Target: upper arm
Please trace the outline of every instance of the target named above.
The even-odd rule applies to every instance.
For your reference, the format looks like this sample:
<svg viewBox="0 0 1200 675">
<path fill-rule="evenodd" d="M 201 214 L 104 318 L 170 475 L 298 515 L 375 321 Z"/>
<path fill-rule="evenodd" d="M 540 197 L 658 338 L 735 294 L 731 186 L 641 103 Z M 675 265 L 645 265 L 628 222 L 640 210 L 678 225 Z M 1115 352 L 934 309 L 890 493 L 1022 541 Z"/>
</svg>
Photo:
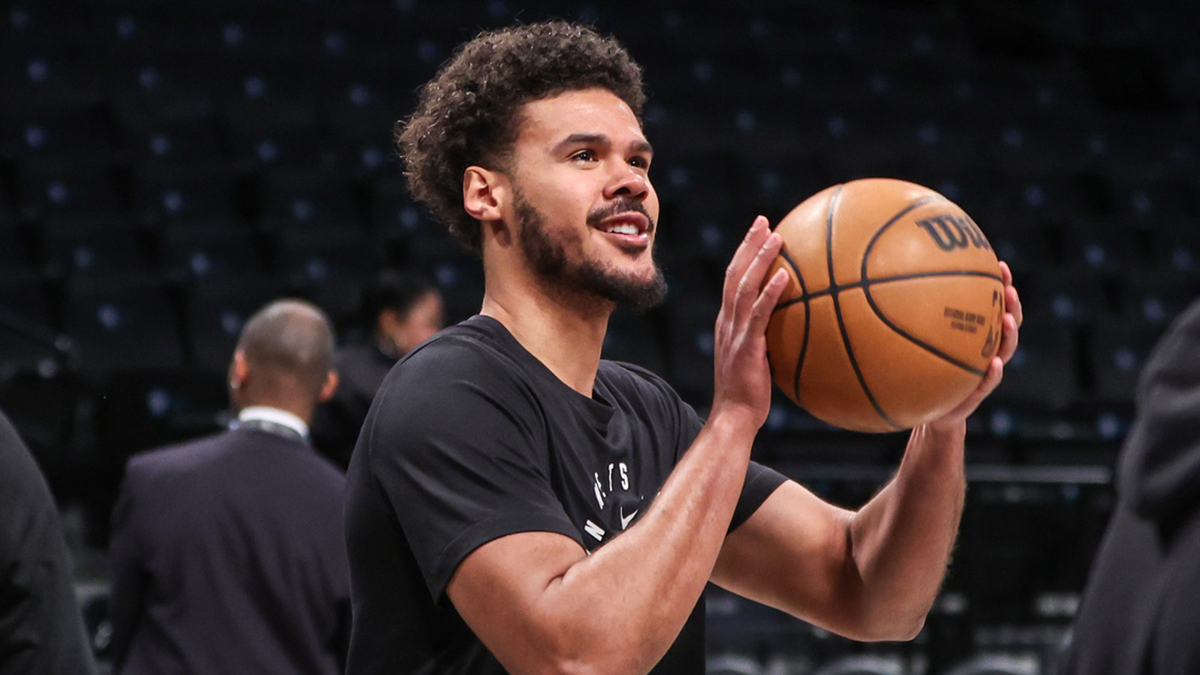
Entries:
<svg viewBox="0 0 1200 675">
<path fill-rule="evenodd" d="M 836 632 L 848 622 L 852 598 L 847 596 L 855 570 L 850 554 L 848 525 L 853 513 L 823 501 L 795 481 L 787 481 L 774 491 L 752 515 L 726 538 L 712 575 L 713 582 L 740 595 L 787 612 Z"/>
<path fill-rule="evenodd" d="M 564 535 L 548 532 L 522 532 L 501 537 L 484 544 L 464 558 L 447 586 L 447 596 L 474 633 L 509 671 L 515 673 L 538 672 L 537 664 L 561 652 L 554 621 L 549 606 L 540 601 L 549 587 L 561 581 L 571 567 L 584 559 L 587 555 L 579 543 Z"/>
</svg>

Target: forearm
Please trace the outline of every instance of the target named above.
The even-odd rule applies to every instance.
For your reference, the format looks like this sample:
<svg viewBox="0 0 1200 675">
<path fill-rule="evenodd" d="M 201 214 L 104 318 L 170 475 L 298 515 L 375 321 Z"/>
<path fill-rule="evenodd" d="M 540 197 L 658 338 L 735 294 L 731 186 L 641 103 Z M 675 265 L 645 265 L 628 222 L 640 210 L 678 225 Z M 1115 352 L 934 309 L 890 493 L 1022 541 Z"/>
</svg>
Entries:
<svg viewBox="0 0 1200 675">
<path fill-rule="evenodd" d="M 965 496 L 964 453 L 965 424 L 947 429 L 935 429 L 928 426 L 914 429 L 896 477 L 851 519 L 848 533 L 850 556 L 848 574 L 853 597 L 861 616 L 861 623 L 869 633 L 879 632 L 884 637 L 911 637 L 919 630 L 943 580 L 957 533 Z"/>
<path fill-rule="evenodd" d="M 590 556 L 580 560 L 552 580 L 539 601 L 545 625 L 557 632 L 552 643 L 563 649 L 565 669 L 589 672 L 639 673 L 648 671 L 671 646 L 696 604 L 710 576 L 743 486 L 755 427 L 716 417 L 710 420 L 663 487 L 643 519 Z"/>
</svg>

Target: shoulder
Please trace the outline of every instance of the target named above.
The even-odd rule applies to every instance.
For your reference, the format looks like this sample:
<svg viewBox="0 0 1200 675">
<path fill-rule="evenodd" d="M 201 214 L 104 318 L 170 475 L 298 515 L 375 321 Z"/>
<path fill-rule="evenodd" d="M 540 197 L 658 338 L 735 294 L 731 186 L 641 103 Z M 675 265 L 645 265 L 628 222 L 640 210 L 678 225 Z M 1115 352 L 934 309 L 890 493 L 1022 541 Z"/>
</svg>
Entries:
<svg viewBox="0 0 1200 675">
<path fill-rule="evenodd" d="M 492 322 L 476 316 L 477 321 L 471 320 L 444 330 L 405 356 L 386 378 L 381 393 L 385 398 L 402 393 L 408 398 L 417 398 L 417 405 L 437 394 L 464 390 L 473 391 L 503 389 L 505 385 L 516 386 L 529 381 L 529 367 L 510 343 L 512 338 L 494 327 Z"/>
<path fill-rule="evenodd" d="M 388 447 L 407 454 L 424 452 L 416 439 L 442 439 L 444 445 L 452 439 L 458 446 L 465 436 L 480 439 L 513 434 L 526 438 L 536 436 L 541 426 L 544 392 L 526 354 L 512 348 L 508 341 L 511 337 L 468 323 L 443 331 L 410 353 L 389 373 L 374 401 L 363 431 L 367 448 Z"/>
<path fill-rule="evenodd" d="M 622 395 L 644 398 L 652 398 L 673 406 L 683 404 L 682 400 L 670 384 L 660 376 L 640 366 L 625 362 L 602 360 L 597 378 Z"/>
<path fill-rule="evenodd" d="M 134 455 L 126 462 L 126 480 L 157 480 L 174 474 L 187 473 L 212 461 L 214 457 L 233 441 L 229 432 L 224 431 L 187 442 L 153 449 Z"/>
</svg>

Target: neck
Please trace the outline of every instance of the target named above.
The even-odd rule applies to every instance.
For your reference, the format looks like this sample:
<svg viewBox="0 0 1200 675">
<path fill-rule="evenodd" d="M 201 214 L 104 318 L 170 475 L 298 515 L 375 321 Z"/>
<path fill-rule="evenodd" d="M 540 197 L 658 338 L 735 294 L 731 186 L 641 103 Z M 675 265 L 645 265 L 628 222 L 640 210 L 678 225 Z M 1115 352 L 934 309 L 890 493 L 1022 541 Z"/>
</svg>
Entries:
<svg viewBox="0 0 1200 675">
<path fill-rule="evenodd" d="M 238 417 L 241 421 L 253 420 L 262 420 L 285 426 L 294 430 L 302 437 L 306 437 L 309 432 L 308 419 L 303 419 L 291 412 L 272 406 L 249 406 L 239 410 Z"/>
<path fill-rule="evenodd" d="M 271 408 L 289 413 L 295 416 L 306 424 L 310 424 L 315 408 L 315 404 L 281 400 L 277 397 L 271 397 L 247 395 L 235 399 L 234 403 L 239 411 L 249 408 L 256 407 Z"/>
<path fill-rule="evenodd" d="M 509 279 L 493 282 L 494 276 L 488 276 L 481 314 L 491 317 L 503 324 L 524 348 L 532 354 L 563 382 L 584 396 L 591 397 L 609 317 L 614 307 L 613 303 L 594 297 L 547 288 L 543 281 L 531 279 L 515 282 Z"/>
</svg>

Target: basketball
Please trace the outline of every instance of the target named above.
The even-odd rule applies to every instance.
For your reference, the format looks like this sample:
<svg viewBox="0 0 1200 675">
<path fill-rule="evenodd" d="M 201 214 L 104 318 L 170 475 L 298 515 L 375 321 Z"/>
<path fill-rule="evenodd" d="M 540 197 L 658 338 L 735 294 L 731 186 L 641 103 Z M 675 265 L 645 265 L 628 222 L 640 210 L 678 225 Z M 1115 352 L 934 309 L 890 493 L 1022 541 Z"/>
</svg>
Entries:
<svg viewBox="0 0 1200 675">
<path fill-rule="evenodd" d="M 805 200 L 784 217 L 775 228 L 784 242 L 767 278 L 782 266 L 790 280 L 773 312 L 766 335 L 773 381 L 791 400 L 822 421 L 847 429 L 872 433 L 908 429 L 940 417 L 962 402 L 981 382 L 1000 342 L 1004 309 L 1004 288 L 997 258 L 979 227 L 960 207 L 932 189 L 901 180 L 872 178 L 832 186 Z"/>
</svg>

